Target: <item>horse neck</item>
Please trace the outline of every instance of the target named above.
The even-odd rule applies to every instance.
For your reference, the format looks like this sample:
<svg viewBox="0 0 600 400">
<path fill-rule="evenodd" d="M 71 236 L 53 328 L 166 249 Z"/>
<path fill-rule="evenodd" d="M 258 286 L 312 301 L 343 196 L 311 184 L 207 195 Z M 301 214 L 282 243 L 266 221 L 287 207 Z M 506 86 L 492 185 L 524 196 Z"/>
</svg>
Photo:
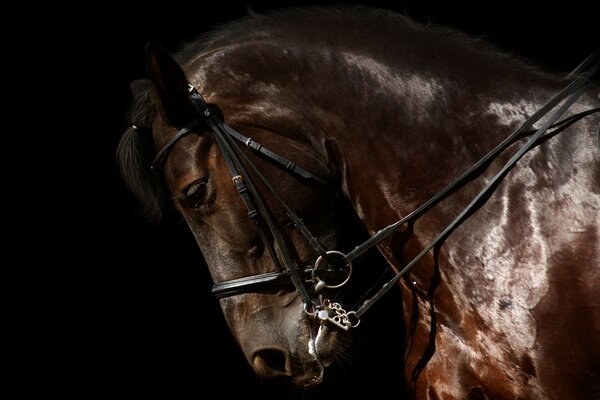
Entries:
<svg viewBox="0 0 600 400">
<path fill-rule="evenodd" d="M 322 35 L 313 41 L 266 36 L 226 46 L 197 57 L 188 67 L 195 71 L 192 78 L 211 101 L 227 107 L 226 112 L 233 124 L 270 126 L 272 131 L 289 134 L 323 155 L 336 174 L 343 191 L 371 233 L 405 215 L 445 186 L 510 133 L 517 123 L 531 114 L 559 88 L 561 84 L 504 56 L 498 56 L 463 38 L 444 40 L 440 35 L 409 31 L 404 34 L 384 35 L 367 31 L 358 38 L 354 32 L 340 32 L 341 39 L 325 46 L 320 41 Z"/>
<path fill-rule="evenodd" d="M 348 73 L 345 82 L 358 82 L 334 90 L 318 91 L 318 105 L 311 105 L 321 113 L 320 124 L 324 142 L 328 139 L 336 151 L 342 189 L 372 233 L 405 215 L 428 199 L 452 181 L 508 135 L 516 126 L 539 108 L 560 86 L 558 82 L 516 67 L 508 68 L 497 65 L 493 60 L 478 60 L 468 70 L 442 63 L 440 69 L 428 65 L 424 56 L 423 69 L 395 68 L 382 64 L 371 58 L 362 56 L 346 56 L 346 66 L 337 69 Z M 354 75 L 356 70 L 370 79 L 356 80 Z M 450 204 L 446 208 L 449 214 L 455 215 L 456 207 Z M 444 222 L 448 218 L 437 218 Z"/>
</svg>

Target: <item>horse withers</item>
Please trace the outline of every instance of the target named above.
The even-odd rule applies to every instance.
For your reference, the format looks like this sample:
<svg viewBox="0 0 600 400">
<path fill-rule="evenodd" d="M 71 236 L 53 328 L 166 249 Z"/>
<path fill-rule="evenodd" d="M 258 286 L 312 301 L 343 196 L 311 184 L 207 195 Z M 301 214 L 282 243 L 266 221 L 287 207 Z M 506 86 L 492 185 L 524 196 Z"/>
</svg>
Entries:
<svg viewBox="0 0 600 400">
<path fill-rule="evenodd" d="M 159 216 L 161 203 L 170 198 L 189 226 L 208 265 L 228 325 L 250 364 L 259 376 L 288 378 L 299 386 L 314 386 L 323 379 L 323 371 L 349 343 L 353 326 L 342 283 L 353 277 L 342 255 L 332 251 L 358 245 L 355 229 L 345 229 L 349 217 L 370 235 L 411 213 L 498 145 L 575 77 L 559 77 L 544 73 L 522 60 L 496 51 L 487 44 L 446 29 L 422 26 L 388 11 L 361 9 L 320 9 L 253 16 L 228 25 L 185 47 L 175 59 L 157 45 L 147 47 L 149 81 L 136 83 L 132 127 L 122 138 L 118 153 L 124 178 L 151 218 Z M 547 135 L 502 176 L 460 223 L 398 282 L 404 300 L 396 315 L 406 323 L 405 379 L 414 399 L 590 399 L 600 394 L 600 312 L 595 302 L 600 290 L 600 151 L 597 146 L 598 115 L 589 111 L 599 106 L 597 85 L 591 85 L 565 113 L 560 133 Z M 396 273 L 436 238 L 517 151 L 531 132 L 523 132 L 498 155 L 485 163 L 431 206 L 376 245 Z M 370 267 L 357 262 L 353 270 Z"/>
</svg>

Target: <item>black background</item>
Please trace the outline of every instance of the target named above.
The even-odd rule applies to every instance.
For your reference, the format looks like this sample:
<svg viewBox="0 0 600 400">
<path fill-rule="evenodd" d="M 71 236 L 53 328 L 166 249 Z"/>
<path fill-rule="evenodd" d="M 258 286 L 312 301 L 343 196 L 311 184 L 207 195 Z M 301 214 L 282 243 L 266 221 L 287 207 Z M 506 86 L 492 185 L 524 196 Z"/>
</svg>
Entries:
<svg viewBox="0 0 600 400">
<path fill-rule="evenodd" d="M 247 14 L 247 6 L 258 12 L 288 6 L 322 5 L 328 2 L 250 1 L 242 2 L 163 2 L 159 7 L 145 4 L 114 6 L 92 3 L 74 11 L 75 17 L 66 18 L 69 30 L 52 41 L 57 45 L 45 56 L 48 65 L 64 60 L 53 81 L 70 99 L 58 119 L 71 115 L 76 122 L 63 134 L 59 156 L 61 184 L 59 193 L 49 193 L 68 205 L 55 211 L 51 225 L 60 245 L 51 248 L 61 266 L 39 275 L 53 284 L 42 302 L 40 321 L 33 334 L 38 352 L 32 367 L 44 377 L 36 382 L 47 392 L 84 397 L 94 394 L 110 396 L 202 397 L 219 390 L 225 396 L 237 394 L 263 398 L 342 398 L 355 393 L 357 386 L 367 387 L 374 395 L 398 388 L 402 371 L 401 330 L 394 318 L 385 319 L 400 299 L 395 292 L 366 319 L 358 340 L 360 347 L 351 351 L 350 360 L 328 372 L 328 385 L 304 392 L 256 379 L 231 336 L 215 299 L 210 296 L 211 281 L 191 235 L 176 215 L 169 215 L 161 225 L 152 227 L 135 215 L 135 203 L 118 179 L 114 155 L 119 136 L 126 127 L 125 115 L 130 101 L 129 82 L 145 77 L 144 44 L 154 41 L 171 50 L 214 27 Z M 367 4 L 402 12 L 420 21 L 448 25 L 490 41 L 505 50 L 531 59 L 551 71 L 565 72 L 575 67 L 597 44 L 598 22 L 582 2 L 563 5 L 559 8 L 524 9 L 524 2 L 481 2 L 467 6 L 452 2 L 414 1 L 380 1 Z M 61 229 L 70 232 L 66 238 L 58 234 Z"/>
</svg>

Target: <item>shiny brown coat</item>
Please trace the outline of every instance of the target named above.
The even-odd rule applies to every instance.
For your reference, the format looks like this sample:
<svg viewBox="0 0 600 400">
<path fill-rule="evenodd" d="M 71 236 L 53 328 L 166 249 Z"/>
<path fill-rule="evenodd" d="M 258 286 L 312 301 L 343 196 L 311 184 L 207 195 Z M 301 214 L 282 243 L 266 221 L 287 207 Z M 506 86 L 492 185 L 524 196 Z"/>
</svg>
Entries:
<svg viewBox="0 0 600 400">
<path fill-rule="evenodd" d="M 302 183 L 262 160 L 256 162 L 291 207 L 331 249 L 339 239 L 340 201 L 348 201 L 369 234 L 403 217 L 450 182 L 492 148 L 566 84 L 566 80 L 542 73 L 521 61 L 495 51 L 486 44 L 447 30 L 419 26 L 401 17 L 365 9 L 349 11 L 323 10 L 257 16 L 226 26 L 207 39 L 191 45 L 178 58 L 181 69 L 163 50 L 151 46 L 148 51 L 151 95 L 144 121 L 150 121 L 155 150 L 162 147 L 194 114 L 185 91 L 186 80 L 194 84 L 209 102 L 218 105 L 229 125 L 337 185 L 342 198 L 323 188 Z M 401 282 L 407 331 L 405 378 L 414 399 L 591 399 L 600 397 L 600 153 L 597 144 L 598 116 L 592 116 L 535 147 L 506 176 L 490 197 L 437 248 L 413 269 L 408 279 Z M 233 186 L 223 159 L 207 130 L 180 140 L 166 161 L 163 176 L 170 197 L 189 225 L 208 264 L 215 282 L 274 270 Z M 248 361 L 262 377 L 287 376 L 299 386 L 313 386 L 349 338 L 333 330 L 321 339 L 317 362 L 306 345 L 314 334 L 314 323 L 304 313 L 296 292 L 284 292 L 245 294 L 221 300 L 223 312 Z M 451 221 L 517 148 L 513 145 L 476 177 L 378 247 L 394 270 L 399 270 Z M 132 161 L 144 145 L 130 138 L 139 132 L 128 132 L 121 147 L 121 161 L 132 187 L 143 200 L 152 197 L 150 186 L 136 190 L 135 180 L 151 179 Z M 272 200 L 267 197 L 302 261 L 315 258 L 310 248 Z M 570 114 L 599 106 L 597 86 L 572 107 Z"/>
</svg>

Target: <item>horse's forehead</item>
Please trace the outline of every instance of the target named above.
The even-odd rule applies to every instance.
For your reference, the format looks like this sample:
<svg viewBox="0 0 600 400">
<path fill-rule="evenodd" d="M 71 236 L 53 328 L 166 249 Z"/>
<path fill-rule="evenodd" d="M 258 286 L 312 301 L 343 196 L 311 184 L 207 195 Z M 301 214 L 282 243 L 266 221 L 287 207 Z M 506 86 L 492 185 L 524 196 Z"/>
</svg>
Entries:
<svg viewBox="0 0 600 400">
<path fill-rule="evenodd" d="M 205 134 L 190 134 L 178 141 L 170 153 L 165 161 L 164 168 L 166 181 L 172 191 L 180 191 L 196 180 L 207 177 L 208 164 L 211 159 L 209 154 L 210 144 L 209 135 Z"/>
</svg>

